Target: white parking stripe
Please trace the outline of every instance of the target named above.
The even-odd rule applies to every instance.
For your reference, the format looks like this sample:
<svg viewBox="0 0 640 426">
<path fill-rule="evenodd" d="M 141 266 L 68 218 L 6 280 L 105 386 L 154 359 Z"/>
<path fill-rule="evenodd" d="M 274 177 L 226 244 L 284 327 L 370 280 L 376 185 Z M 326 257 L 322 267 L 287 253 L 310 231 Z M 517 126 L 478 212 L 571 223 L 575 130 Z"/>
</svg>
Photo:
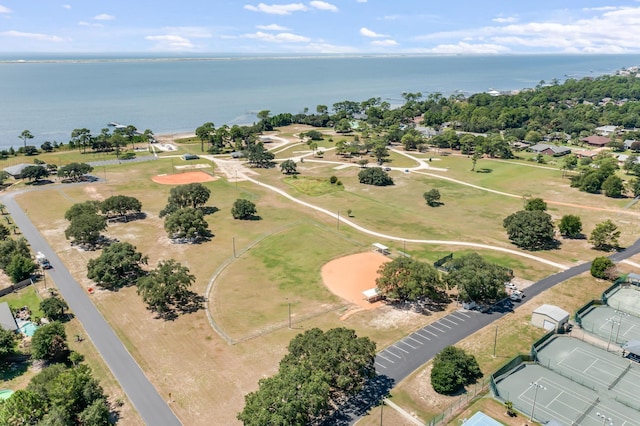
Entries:
<svg viewBox="0 0 640 426">
<path fill-rule="evenodd" d="M 403 342 L 398 342 L 395 344 L 391 346 L 393 347 L 401 351 L 401 352 L 408 353 L 410 353 L 407 350 L 403 349 L 397 345 L 400 343 L 401 343 Z"/>
<path fill-rule="evenodd" d="M 453 313 L 450 315 L 452 316 L 456 319 L 460 321 L 465 321 L 465 318 L 462 318 L 456 315 L 457 314 L 459 313 L 457 312 Z M 470 317 L 465 315 L 466 318 L 470 318 Z"/>
<path fill-rule="evenodd" d="M 432 324 L 429 326 L 431 327 L 442 333 L 446 332 L 444 331 L 446 330 L 442 330 L 434 326 L 436 325 Z M 447 327 L 450 328 L 452 327 Z M 441 325 L 440 323 L 439 325 Z"/>
<path fill-rule="evenodd" d="M 449 319 L 448 317 L 445 317 L 440 320 L 445 320 L 455 325 L 457 325 L 459 324 Z"/>
<path fill-rule="evenodd" d="M 394 361 L 391 360 L 385 357 L 380 353 L 376 356 L 378 356 L 391 363 L 394 364 Z"/>
<path fill-rule="evenodd" d="M 408 343 L 404 340 L 401 341 L 397 343 L 404 343 L 402 344 L 406 345 L 415 350 L 417 348 L 413 346 Z"/>
<path fill-rule="evenodd" d="M 416 331 L 414 334 L 416 334 L 425 339 L 429 341 L 431 340 L 431 339 L 425 336 L 424 336 L 421 334 L 420 333 L 421 330 Z"/>
<path fill-rule="evenodd" d="M 388 347 L 385 351 L 385 352 L 390 354 L 396 357 L 397 358 L 402 359 L 402 357 L 392 352 L 391 352 L 389 348 Z"/>
<path fill-rule="evenodd" d="M 410 339 L 415 342 L 421 345 L 423 345 L 423 342 L 420 341 L 411 336 L 407 336 L 407 339 Z"/>
<path fill-rule="evenodd" d="M 377 362 L 375 362 L 375 364 L 385 369 L 387 368 L 387 367 Z"/>
<path fill-rule="evenodd" d="M 438 335 L 430 331 L 425 328 L 423 328 L 422 331 L 424 331 L 428 333 L 434 335 L 432 336 L 438 337 Z"/>
<path fill-rule="evenodd" d="M 466 313 L 471 311 L 469 311 L 459 310 L 454 313 L 459 314 L 468 318 L 471 318 L 471 316 Z"/>
</svg>

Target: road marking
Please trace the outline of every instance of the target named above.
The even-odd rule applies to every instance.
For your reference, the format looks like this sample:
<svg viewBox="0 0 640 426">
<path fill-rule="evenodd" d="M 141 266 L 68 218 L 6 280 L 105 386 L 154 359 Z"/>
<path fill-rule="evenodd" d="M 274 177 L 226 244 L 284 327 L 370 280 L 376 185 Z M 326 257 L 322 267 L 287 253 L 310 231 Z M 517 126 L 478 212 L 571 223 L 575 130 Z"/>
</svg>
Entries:
<svg viewBox="0 0 640 426">
<path fill-rule="evenodd" d="M 382 353 L 378 353 L 380 354 L 376 355 L 383 359 L 393 364 L 395 363 L 395 362 L 383 356 Z"/>
<path fill-rule="evenodd" d="M 442 333 L 446 332 L 444 331 L 446 330 L 442 330 L 434 326 L 436 325 L 432 324 L 429 326 L 431 327 Z M 449 329 L 452 327 L 445 326 L 448 327 Z M 439 325 L 441 325 L 440 323 Z"/>
<path fill-rule="evenodd" d="M 425 344 L 424 343 L 416 339 L 411 336 L 407 336 L 408 339 L 410 339 L 415 342 L 421 345 Z"/>
<path fill-rule="evenodd" d="M 432 336 L 438 337 L 438 335 L 430 331 L 425 328 L 422 329 L 422 330 L 428 333 L 434 335 Z"/>
<path fill-rule="evenodd" d="M 456 319 L 456 320 L 464 322 L 465 320 L 466 322 L 466 318 L 461 318 L 455 315 L 455 313 L 454 313 L 450 315 Z M 469 318 L 468 316 L 467 318 Z"/>
<path fill-rule="evenodd" d="M 462 315 L 468 318 L 471 318 L 471 316 L 466 314 L 464 311 L 459 310 L 454 313 Z"/>
<path fill-rule="evenodd" d="M 448 317 L 445 317 L 440 320 L 445 320 L 455 325 L 457 325 L 459 324 L 449 319 Z"/>
<path fill-rule="evenodd" d="M 432 340 L 428 337 L 424 336 L 421 334 L 420 333 L 421 330 L 419 330 L 414 333 L 414 334 L 418 335 L 423 338 L 429 341 Z"/>
<path fill-rule="evenodd" d="M 385 351 L 390 354 L 400 359 L 402 359 L 402 357 L 390 351 L 390 348 L 387 348 Z"/>
<path fill-rule="evenodd" d="M 386 366 L 381 364 L 377 362 L 375 362 L 375 364 L 385 369 L 387 368 Z"/>
<path fill-rule="evenodd" d="M 409 353 L 408 351 L 403 349 L 398 346 L 399 343 L 402 343 L 402 341 L 401 341 L 391 346 L 393 347 L 401 351 L 401 352 L 408 353 Z"/>
<path fill-rule="evenodd" d="M 415 350 L 417 348 L 413 346 L 408 343 L 404 340 L 401 341 L 397 343 L 402 343 L 406 345 Z"/>
</svg>

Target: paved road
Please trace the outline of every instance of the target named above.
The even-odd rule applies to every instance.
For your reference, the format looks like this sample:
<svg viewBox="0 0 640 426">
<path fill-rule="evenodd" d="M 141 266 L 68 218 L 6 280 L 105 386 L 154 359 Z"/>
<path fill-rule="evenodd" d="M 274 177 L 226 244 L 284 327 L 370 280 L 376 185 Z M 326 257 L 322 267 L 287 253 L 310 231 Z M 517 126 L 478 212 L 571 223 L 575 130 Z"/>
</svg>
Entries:
<svg viewBox="0 0 640 426">
<path fill-rule="evenodd" d="M 421 329 L 402 339 L 378 353 L 375 359 L 376 378 L 368 383 L 363 392 L 355 397 L 330 419 L 324 424 L 329 425 L 342 425 L 353 424 L 362 417 L 385 396 L 397 384 L 431 359 L 445 347 L 456 343 L 495 321 L 544 291 L 568 279 L 590 270 L 591 263 L 583 263 L 540 280 L 523 291 L 525 298 L 520 302 L 514 302 L 508 299 L 493 307 L 491 313 L 481 313 L 477 311 L 458 310 Z M 640 252 L 640 239 L 625 250 L 609 256 L 616 263 Z"/>
<path fill-rule="evenodd" d="M 55 282 L 60 292 L 73 312 L 83 325 L 87 333 L 113 374 L 144 421 L 148 425 L 172 426 L 182 424 L 165 401 L 159 394 L 136 362 L 82 288 L 73 278 L 60 259 L 43 237 L 31 222 L 15 200 L 13 194 L 7 194 L 0 199 L 25 237 L 31 245 L 34 252 L 40 251 L 48 257 L 54 269 L 48 269 L 48 274 Z M 46 201 L 43 195 L 43 209 Z"/>
</svg>

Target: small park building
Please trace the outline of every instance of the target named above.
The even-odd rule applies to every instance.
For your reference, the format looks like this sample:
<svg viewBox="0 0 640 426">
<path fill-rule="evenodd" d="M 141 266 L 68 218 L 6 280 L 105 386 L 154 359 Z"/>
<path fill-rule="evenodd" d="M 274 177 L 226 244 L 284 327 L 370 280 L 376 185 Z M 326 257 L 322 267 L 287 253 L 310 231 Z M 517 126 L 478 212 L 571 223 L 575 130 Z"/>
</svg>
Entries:
<svg viewBox="0 0 640 426">
<path fill-rule="evenodd" d="M 541 327 L 548 331 L 555 330 L 559 330 L 569 321 L 569 313 L 555 305 L 544 304 L 533 311 L 531 321 L 534 326 Z"/>
</svg>

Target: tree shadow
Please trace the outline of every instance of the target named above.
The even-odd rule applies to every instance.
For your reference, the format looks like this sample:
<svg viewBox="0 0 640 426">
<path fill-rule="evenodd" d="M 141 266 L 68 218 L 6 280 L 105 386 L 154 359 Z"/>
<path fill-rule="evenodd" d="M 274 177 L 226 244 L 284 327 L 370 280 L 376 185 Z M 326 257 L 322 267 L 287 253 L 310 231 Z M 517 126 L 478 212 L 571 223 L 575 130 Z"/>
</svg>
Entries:
<svg viewBox="0 0 640 426">
<path fill-rule="evenodd" d="M 54 182 L 48 179 L 40 179 L 35 181 L 29 182 L 27 182 L 26 185 L 31 186 L 41 186 L 51 184 Z"/>
<path fill-rule="evenodd" d="M 439 207 L 444 205 L 444 203 L 439 201 L 433 201 L 427 204 L 431 207 Z"/>
<path fill-rule="evenodd" d="M 23 375 L 28 371 L 29 365 L 29 355 L 14 354 L 9 357 L 6 361 L 0 363 L 0 377 L 4 382 L 9 381 Z"/>
<path fill-rule="evenodd" d="M 220 209 L 214 206 L 203 206 L 198 208 L 203 212 L 204 215 L 210 215 L 214 214 L 220 210 Z"/>
<path fill-rule="evenodd" d="M 172 305 L 167 306 L 165 310 L 161 311 L 156 311 L 156 318 L 168 321 L 173 321 L 178 318 L 179 315 L 194 313 L 204 308 L 204 303 L 205 299 L 203 296 L 191 291 L 186 291 L 180 299 L 174 301 Z M 152 310 L 154 309 L 148 308 Z"/>
<path fill-rule="evenodd" d="M 362 390 L 357 394 L 349 398 L 338 406 L 334 412 L 317 424 L 325 426 L 344 426 L 352 424 L 355 419 L 364 415 L 374 406 L 379 405 L 382 400 L 388 396 L 390 391 L 395 386 L 395 381 L 391 378 L 385 375 L 377 375 L 366 382 Z"/>
<path fill-rule="evenodd" d="M 477 170 L 476 169 L 476 173 L 492 173 L 493 169 L 489 168 L 481 168 Z"/>
</svg>

